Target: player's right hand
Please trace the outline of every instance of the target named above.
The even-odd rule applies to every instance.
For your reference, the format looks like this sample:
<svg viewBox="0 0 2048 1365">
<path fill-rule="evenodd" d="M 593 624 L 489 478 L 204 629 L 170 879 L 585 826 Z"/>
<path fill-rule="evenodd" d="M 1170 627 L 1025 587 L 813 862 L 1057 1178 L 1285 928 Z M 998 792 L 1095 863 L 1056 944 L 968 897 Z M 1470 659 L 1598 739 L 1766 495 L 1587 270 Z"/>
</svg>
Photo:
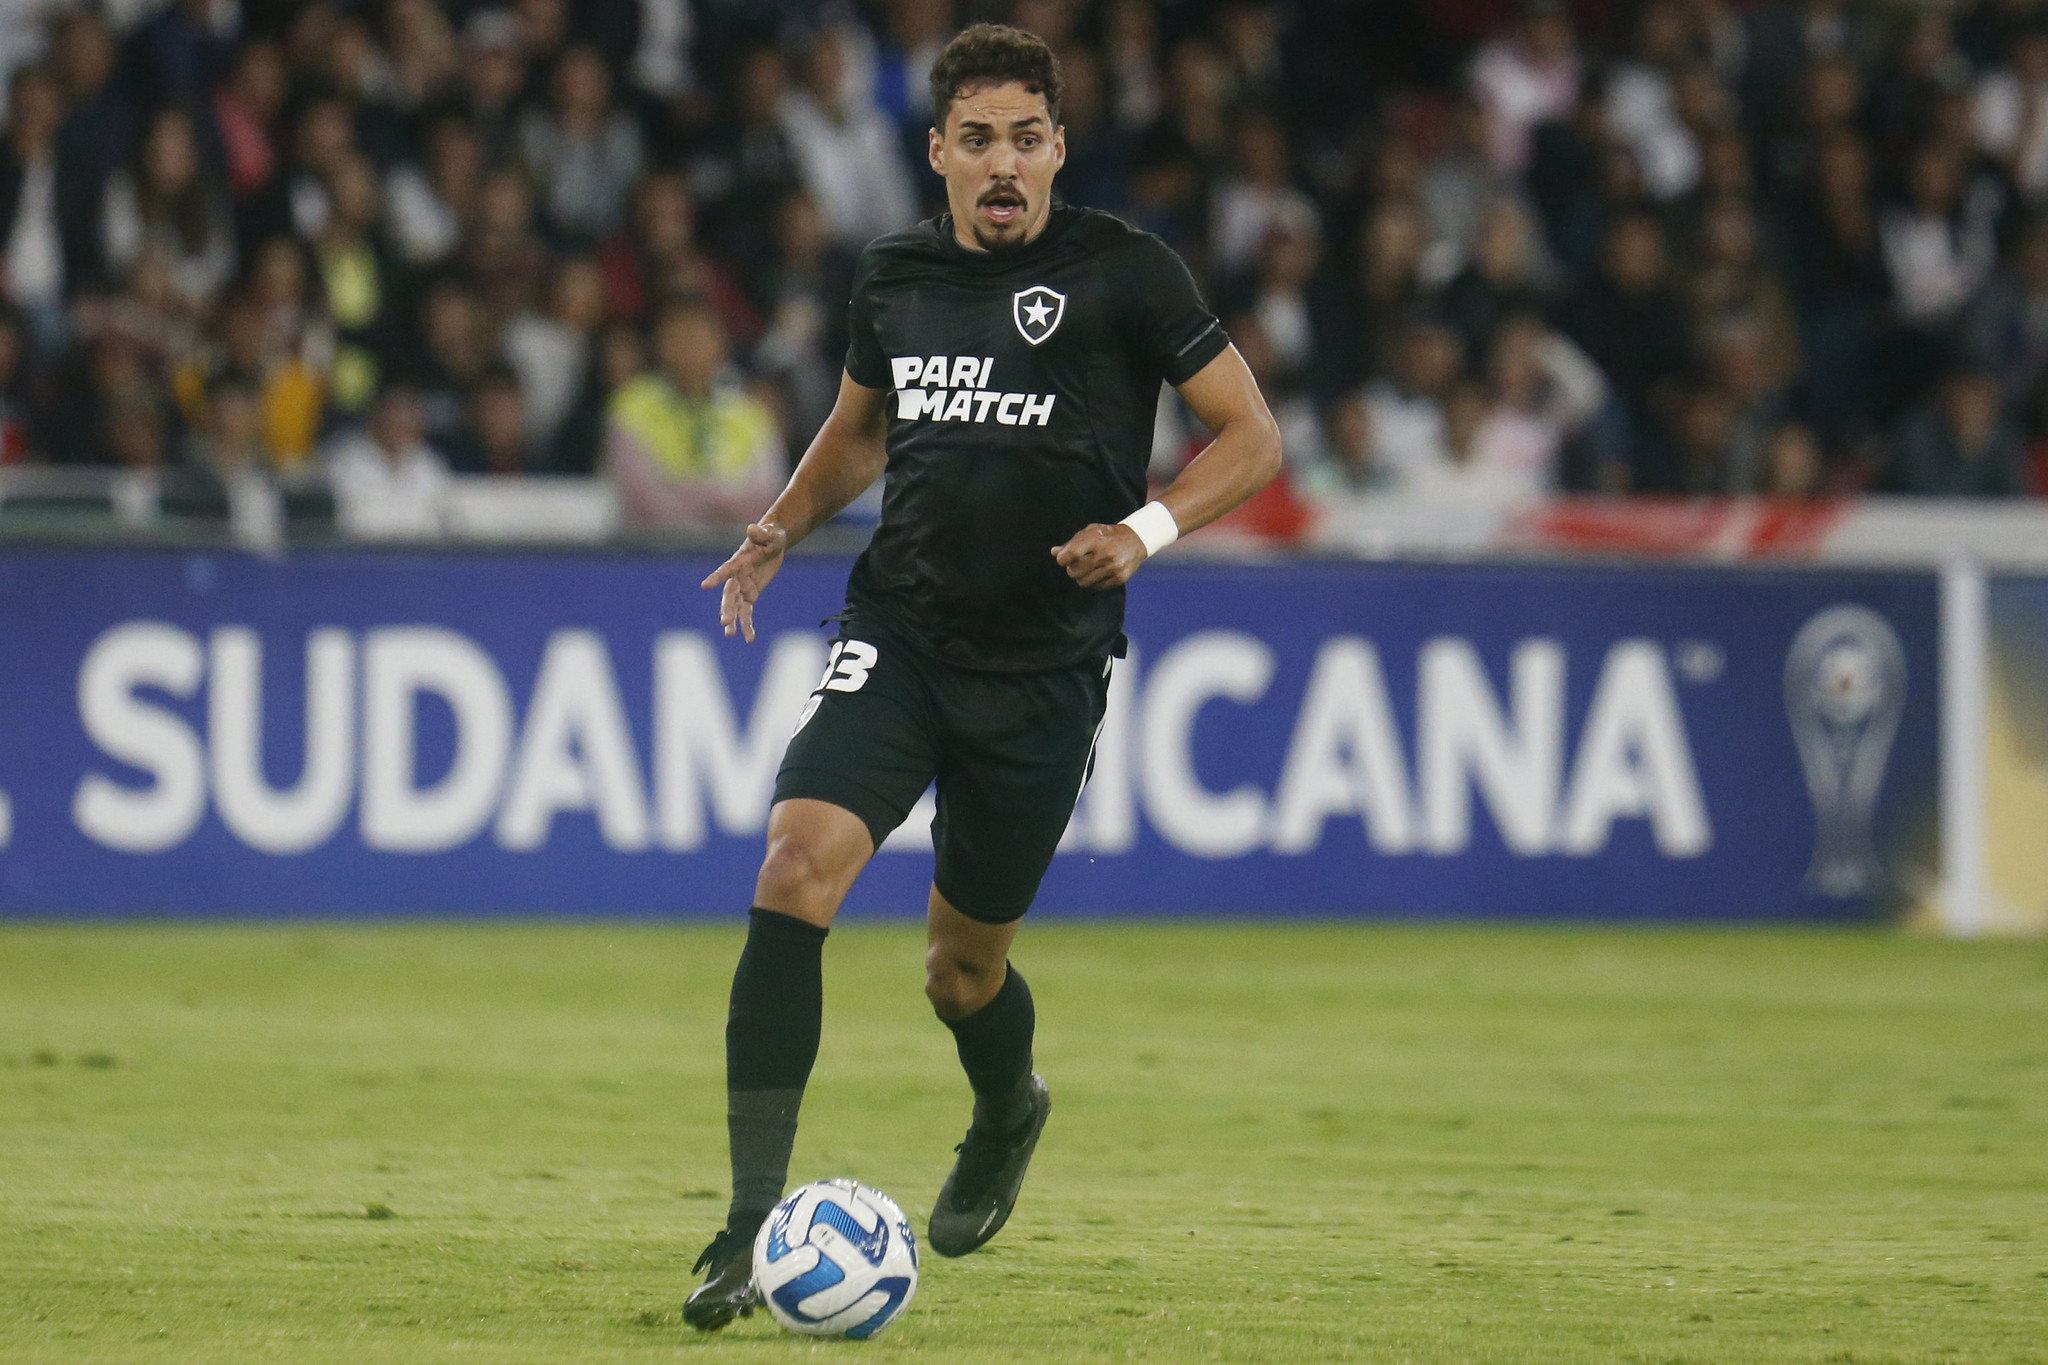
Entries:
<svg viewBox="0 0 2048 1365">
<path fill-rule="evenodd" d="M 749 524 L 742 545 L 700 585 L 706 589 L 722 586 L 720 621 L 726 636 L 730 637 L 738 630 L 749 644 L 755 641 L 753 610 L 758 597 L 779 570 L 788 542 L 787 532 L 775 522 Z"/>
</svg>

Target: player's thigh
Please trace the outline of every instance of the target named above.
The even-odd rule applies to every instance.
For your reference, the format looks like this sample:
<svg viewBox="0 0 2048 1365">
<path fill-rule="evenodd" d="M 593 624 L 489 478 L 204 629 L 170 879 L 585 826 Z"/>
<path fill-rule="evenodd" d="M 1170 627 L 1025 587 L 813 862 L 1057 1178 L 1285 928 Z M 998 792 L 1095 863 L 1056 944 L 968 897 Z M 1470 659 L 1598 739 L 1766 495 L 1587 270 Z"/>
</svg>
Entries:
<svg viewBox="0 0 2048 1365">
<path fill-rule="evenodd" d="M 831 651 L 827 671 L 809 698 L 784 755 L 775 783 L 774 802 L 821 802 L 854 814 L 867 831 L 871 853 L 904 819 L 935 776 L 938 758 L 927 661 L 889 634 L 849 622 Z"/>
<path fill-rule="evenodd" d="M 1028 910 L 1068 823 L 1085 778 L 1107 700 L 1107 670 L 1102 664 L 1020 675 L 976 675 L 949 686 L 944 709 L 945 747 L 939 770 L 937 814 L 934 823 L 935 887 L 964 917 L 992 925 L 1014 921 Z"/>
</svg>

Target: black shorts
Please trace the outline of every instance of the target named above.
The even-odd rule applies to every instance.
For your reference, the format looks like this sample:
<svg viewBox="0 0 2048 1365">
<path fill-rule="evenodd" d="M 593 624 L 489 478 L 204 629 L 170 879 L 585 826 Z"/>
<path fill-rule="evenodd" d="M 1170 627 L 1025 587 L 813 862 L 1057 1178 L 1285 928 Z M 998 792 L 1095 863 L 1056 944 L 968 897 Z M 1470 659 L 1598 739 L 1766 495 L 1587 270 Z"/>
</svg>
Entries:
<svg viewBox="0 0 2048 1365">
<path fill-rule="evenodd" d="M 833 648 L 825 677 L 808 702 L 778 772 L 774 800 L 821 799 L 861 817 L 878 848 L 936 779 L 935 886 L 950 904 L 974 920 L 1011 923 L 1027 912 L 1076 805 L 1107 704 L 1109 659 L 1029 673 L 996 673 L 955 667 L 869 622 L 848 620 Z"/>
</svg>

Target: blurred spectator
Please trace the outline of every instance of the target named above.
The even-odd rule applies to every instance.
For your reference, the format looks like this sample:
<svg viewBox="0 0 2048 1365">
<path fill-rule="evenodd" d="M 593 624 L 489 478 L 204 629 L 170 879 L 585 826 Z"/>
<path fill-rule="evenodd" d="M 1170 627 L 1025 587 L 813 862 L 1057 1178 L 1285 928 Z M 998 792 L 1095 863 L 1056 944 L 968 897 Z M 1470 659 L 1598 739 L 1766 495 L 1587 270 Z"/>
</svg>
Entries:
<svg viewBox="0 0 2048 1365">
<path fill-rule="evenodd" d="M 53 349 L 61 333 L 66 281 L 64 230 L 59 211 L 59 166 L 57 139 L 62 117 L 61 93 L 54 78 L 43 68 L 30 66 L 15 71 L 9 83 L 8 115 L 0 148 L 0 299 L 25 313 L 33 322 L 38 349 Z"/>
<path fill-rule="evenodd" d="M 1761 143 L 1768 144 L 1790 129 L 1799 117 L 1800 77 L 1820 63 L 1839 63 L 1853 74 L 1853 59 L 1861 55 L 1863 37 L 1858 28 L 1863 16 L 1852 13 L 1848 0 L 1764 0 L 1747 11 L 1743 71 L 1739 90 L 1745 122 Z"/>
<path fill-rule="evenodd" d="M 1105 50 L 1115 93 L 1114 109 L 1116 122 L 1124 129 L 1133 132 L 1152 126 L 1164 109 L 1164 85 L 1158 61 L 1158 30 L 1156 13 L 1148 0 L 1111 0 L 1105 24 Z"/>
<path fill-rule="evenodd" d="M 262 276 L 248 293 L 230 299 L 222 310 L 217 346 L 188 360 L 176 376 L 175 387 L 188 423 L 204 426 L 208 395 L 228 386 L 253 393 L 265 453 L 278 470 L 291 471 L 303 465 L 315 446 L 323 414 L 322 380 L 298 348 L 274 343 L 273 318 L 306 315 L 266 301 L 282 276 L 291 273 L 282 265 L 294 248 L 281 240 L 266 282 Z"/>
<path fill-rule="evenodd" d="M 434 538 L 446 529 L 449 474 L 443 458 L 425 441 L 422 431 L 423 412 L 417 394 L 404 386 L 390 385 L 381 390 L 372 407 L 368 428 L 339 438 L 326 454 L 328 477 L 335 493 L 337 523 L 346 536 L 367 539 Z"/>
<path fill-rule="evenodd" d="M 1692 363 L 1685 313 L 1668 280 L 1663 235 L 1654 218 L 1642 213 L 1620 217 L 1609 231 L 1599 274 L 1565 300 L 1557 317 L 1559 328 L 1599 365 L 1614 388 L 1630 428 L 1628 486 L 1638 491 L 1675 491 L 1681 484 L 1679 473 L 1653 439 L 1661 412 L 1673 399 L 1672 387 Z"/>
<path fill-rule="evenodd" d="M 484 164 L 496 164 L 513 150 L 517 104 L 525 83 L 525 70 L 520 48 L 518 25 L 511 14 L 502 9 L 480 8 L 471 13 L 462 34 L 464 94 L 463 109 L 478 138 Z"/>
<path fill-rule="evenodd" d="M 378 233 L 382 218 L 379 182 L 368 160 L 352 156 L 335 169 L 328 186 L 332 205 L 327 226 L 314 243 L 315 270 L 321 282 L 326 314 L 336 330 L 336 347 L 329 383 L 329 401 L 344 414 L 360 411 L 379 386 L 397 348 L 399 282 Z"/>
<path fill-rule="evenodd" d="M 817 204 L 834 241 L 856 249 L 875 236 L 910 225 L 916 202 L 892 129 L 883 115 L 852 88 L 841 38 L 829 28 L 813 41 L 803 61 L 801 86 L 782 94 L 777 112 L 806 189 Z"/>
<path fill-rule="evenodd" d="M 1983 73 L 1977 80 L 1972 101 L 1972 124 L 1978 147 L 2001 166 L 2024 197 L 2038 204 L 2048 193 L 2048 28 L 2028 27 L 2014 36 L 2009 51 L 2010 63 Z"/>
<path fill-rule="evenodd" d="M 1392 200 L 1379 204 L 1367 218 L 1361 234 L 1359 285 L 1351 310 L 1351 338 L 1347 369 L 1357 379 L 1387 375 L 1394 369 L 1404 324 L 1424 303 L 1424 290 L 1419 276 L 1424 246 L 1424 230 L 1419 212 L 1406 200 Z"/>
<path fill-rule="evenodd" d="M 639 130 L 625 114 L 610 107 L 610 78 L 597 54 L 588 47 L 575 47 L 563 54 L 552 79 L 552 108 L 547 112 L 529 111 L 519 129 L 523 160 L 535 183 L 543 187 L 548 219 L 557 236 L 572 242 L 591 243 L 616 228 L 623 216 L 627 194 L 645 160 Z"/>
<path fill-rule="evenodd" d="M 116 397 L 106 405 L 105 440 L 109 462 L 121 468 L 136 471 L 156 471 L 164 466 L 167 442 L 164 413 L 160 403 L 147 396 L 137 393 Z M 146 516 L 123 515 L 121 519 L 130 522 L 145 520 Z M 117 515 L 125 509 L 119 507 L 117 493 Z"/>
<path fill-rule="evenodd" d="M 1908 414 L 1894 441 L 1892 481 L 1899 491 L 1955 497 L 2016 496 L 2026 491 L 2026 461 L 2020 437 L 2006 419 L 1995 379 L 1984 371 L 1964 365 L 1948 373 L 1933 399 Z"/>
<path fill-rule="evenodd" d="M 1774 269 L 1764 260 L 1755 215 L 1742 198 L 1726 194 L 1705 207 L 1692 258 L 1685 273 L 1686 293 L 1696 332 L 1702 334 L 1727 318 L 1741 316 L 1757 329 L 1758 362 L 1773 386 L 1788 385 L 1799 370 L 1799 342 L 1793 306 Z"/>
<path fill-rule="evenodd" d="M 1213 23 L 1221 43 L 1235 97 L 1249 104 L 1279 106 L 1287 92 L 1280 30 L 1282 21 L 1274 7 L 1263 0 L 1226 0 L 1214 14 Z"/>
<path fill-rule="evenodd" d="M 1550 251 L 1570 275 L 1582 275 L 1596 268 L 1604 219 L 1603 183 L 1612 160 L 1625 154 L 1609 146 L 1604 129 L 1604 117 L 1598 93 L 1589 87 L 1565 117 L 1541 124 L 1532 135 L 1528 189 L 1540 211 Z"/>
<path fill-rule="evenodd" d="M 1610 402 L 1607 384 L 1598 367 L 1572 342 L 1546 327 L 1533 312 L 1507 315 L 1495 330 L 1486 373 L 1499 416 L 1517 419 L 1516 442 L 1527 454 L 1517 463 L 1553 485 L 1564 482 L 1563 457 L 1568 446 L 1582 442 L 1591 447 L 1597 443 L 1595 421 Z M 1590 448 L 1583 450 L 1584 462 L 1596 466 L 1620 462 L 1626 451 Z M 1590 485 L 1590 476 L 1578 481 Z"/>
<path fill-rule="evenodd" d="M 1556 0 L 1528 0 L 1521 17 L 1500 37 L 1480 49 L 1471 66 L 1470 84 L 1486 121 L 1487 150 L 1497 171 L 1505 175 L 1518 175 L 1530 165 L 1532 132 L 1541 123 L 1566 117 L 1578 98 L 1580 65 L 1571 24 L 1563 5 Z"/>
<path fill-rule="evenodd" d="M 1637 13 L 1632 55 L 1616 63 L 1607 78 L 1605 115 L 1607 132 L 1631 151 L 1647 192 L 1660 202 L 1675 199 L 1690 190 L 1699 176 L 1700 151 L 1693 129 L 1685 122 L 1680 85 L 1694 83 L 1699 75 L 1686 65 L 1686 21 L 1678 0 L 1648 0 Z"/>
<path fill-rule="evenodd" d="M 434 0 L 390 0 L 386 8 L 385 32 L 392 63 L 389 79 L 393 101 L 402 111 L 419 111 L 449 93 L 460 67 L 459 52 L 451 22 Z"/>
<path fill-rule="evenodd" d="M 168 0 L 135 27 L 128 40 L 133 70 L 148 104 L 159 107 L 193 108 L 199 105 L 223 72 L 229 52 L 229 27 L 216 25 L 217 9 L 212 0 Z"/>
<path fill-rule="evenodd" d="M 746 345 L 759 331 L 760 321 L 727 270 L 703 250 L 698 239 L 694 203 L 681 176 L 664 172 L 644 176 L 634 195 L 634 233 L 631 241 L 608 244 L 603 256 L 612 311 L 628 318 L 645 319 L 658 299 L 673 296 L 699 296 L 710 302 L 730 334 Z"/>
<path fill-rule="evenodd" d="M 1059 175 L 1060 192 L 1068 202 L 1118 213 L 1126 209 L 1131 171 L 1132 142 L 1113 117 L 1101 63 L 1089 48 L 1076 48 L 1061 56 L 1063 85 L 1061 119 L 1067 138 L 1067 159 Z M 943 200 L 943 183 L 935 177 L 924 177 L 926 209 L 935 212 Z M 925 136 L 921 125 L 916 140 L 918 154 L 908 160 L 914 169 L 924 161 Z"/>
<path fill-rule="evenodd" d="M 648 96 L 661 101 L 677 101 L 696 92 L 697 81 L 691 58 L 696 21 L 693 6 L 686 0 L 641 0 L 635 5 L 638 33 L 629 68 L 634 85 Z M 942 33 L 946 23 L 942 15 L 937 27 Z"/>
<path fill-rule="evenodd" d="M 496 357 L 498 329 L 493 318 L 471 290 L 456 279 L 442 279 L 430 289 L 420 311 L 420 352 L 413 361 L 409 376 L 425 440 L 439 448 L 459 443 L 479 385 Z"/>
<path fill-rule="evenodd" d="M 248 202 L 269 186 L 279 170 L 280 153 L 277 141 L 279 122 L 289 90 L 289 74 L 281 51 L 271 42 L 252 42 L 244 48 L 236 62 L 232 77 L 214 92 L 211 107 L 214 127 L 221 144 L 229 189 L 237 202 Z"/>
<path fill-rule="evenodd" d="M 1441 455 L 1408 468 L 1403 475 L 1404 492 L 1433 501 L 1510 505 L 1539 497 L 1546 491 L 1550 446 L 1527 418 L 1493 404 L 1481 384 L 1468 380 L 1452 385 L 1444 404 Z"/>
<path fill-rule="evenodd" d="M 240 221 L 245 236 L 256 240 L 291 233 L 308 240 L 326 229 L 331 204 L 326 184 L 331 174 L 357 153 L 353 108 L 341 100 L 323 97 L 312 100 L 301 110 L 293 129 L 291 162 L 282 175 L 273 178 L 242 210 Z"/>
<path fill-rule="evenodd" d="M 191 448 L 191 463 L 225 476 L 271 472 L 283 463 L 266 441 L 263 397 L 257 387 L 246 379 L 228 375 L 212 385 L 205 397 L 205 420 L 196 426 Z"/>
<path fill-rule="evenodd" d="M 762 45 L 739 55 L 735 64 L 732 87 L 720 117 L 707 135 L 705 148 L 690 166 L 690 188 L 703 204 L 715 239 L 732 259 L 744 259 L 755 244 L 754 235 L 774 205 L 801 184 L 796 151 L 786 137 L 781 119 L 784 102 L 785 70 L 779 51 Z"/>
<path fill-rule="evenodd" d="M 1872 353 L 1887 288 L 1875 215 L 1871 207 L 1868 158 L 1859 139 L 1849 132 L 1836 132 L 1820 145 L 1814 182 L 1790 204 L 1786 233 L 1792 266 L 1790 275 L 1799 313 L 1800 347 L 1808 406 L 1822 442 L 1838 447 L 1861 434 L 1871 409 Z"/>
<path fill-rule="evenodd" d="M 109 266 L 122 273 L 132 270 L 147 246 L 163 250 L 169 256 L 172 285 L 180 301 L 193 308 L 207 307 L 232 274 L 235 261 L 234 231 L 225 194 L 208 176 L 201 160 L 191 119 L 181 111 L 165 110 L 153 119 L 134 168 L 115 172 L 106 188 L 103 213 L 103 249 Z"/>
<path fill-rule="evenodd" d="M 1999 205 L 1996 188 L 1986 182 L 1968 182 L 1960 156 L 1946 144 L 1930 143 L 1921 146 L 1909 162 L 1905 202 L 1887 211 L 1880 220 L 1880 236 L 1897 311 L 1907 323 L 1930 325 L 1949 321 L 1987 277 L 1995 260 L 1995 228 Z"/>
<path fill-rule="evenodd" d="M 1317 215 L 1314 203 L 1292 185 L 1285 131 L 1276 117 L 1254 113 L 1236 128 L 1233 173 L 1220 180 L 1211 207 L 1211 263 L 1219 274 L 1229 274 L 1247 267 L 1270 232 L 1283 221 L 1314 229 Z"/>
<path fill-rule="evenodd" d="M 1205 171 L 1212 171 L 1223 163 L 1227 154 L 1230 129 L 1230 71 L 1220 52 L 1205 38 L 1190 36 L 1176 41 L 1169 54 L 1166 109 L 1153 128 L 1153 135 L 1170 139 L 1192 154 Z"/>
<path fill-rule="evenodd" d="M 591 362 L 594 339 L 606 317 L 605 278 L 593 257 L 566 259 L 557 269 L 549 294 L 547 311 L 528 310 L 510 320 L 502 331 L 502 348 L 518 383 L 522 401 L 525 442 L 535 450 L 546 451 L 575 402 Z"/>
<path fill-rule="evenodd" d="M 792 464 L 822 425 L 836 400 L 847 342 L 846 301 L 850 296 L 854 257 L 827 241 L 821 215 L 807 195 L 795 194 L 786 199 L 775 219 L 776 255 L 755 291 L 769 322 L 755 348 L 755 366 L 775 386 Z"/>
<path fill-rule="evenodd" d="M 1823 462 L 1820 450 L 1812 432 L 1804 425 L 1788 423 L 1779 427 L 1771 434 L 1767 448 L 1766 478 L 1762 491 L 1764 496 L 1776 499 L 1806 499 L 1820 494 Z"/>
<path fill-rule="evenodd" d="M 496 364 L 486 368 L 474 390 L 469 425 L 461 440 L 447 451 L 450 466 L 461 473 L 516 475 L 540 472 L 546 468 L 546 447 L 533 441 L 520 377 L 508 365 Z"/>
<path fill-rule="evenodd" d="M 927 81 L 931 67 L 954 29 L 953 0 L 888 0 L 876 58 L 874 104 L 897 126 L 899 143 L 913 164 L 925 145 L 925 131 L 932 123 Z"/>
<path fill-rule="evenodd" d="M 1424 278 L 1438 284 L 1456 275 L 1465 265 L 1475 247 L 1484 214 L 1497 195 L 1500 183 L 1486 152 L 1483 116 L 1477 104 L 1468 100 L 1457 105 L 1449 124 L 1450 135 L 1420 178 L 1416 195 L 1424 217 L 1428 242 L 1422 274 Z"/>
<path fill-rule="evenodd" d="M 1411 491 L 1428 477 L 1422 471 L 1448 460 L 1444 405 L 1464 366 L 1462 348 L 1456 334 L 1442 323 L 1415 319 L 1403 328 L 1393 374 L 1370 383 L 1364 393 L 1365 416 L 1370 426 L 1374 466 L 1396 491 Z"/>
<path fill-rule="evenodd" d="M 1311 465 L 1291 471 L 1290 480 L 1297 491 L 1314 500 L 1326 501 L 1367 494 L 1385 489 L 1388 479 L 1376 463 L 1371 413 L 1367 401 L 1355 393 L 1331 403 L 1324 416 L 1327 434 L 1322 458 Z"/>
<path fill-rule="evenodd" d="M 1540 312 L 1545 301 L 1537 269 L 1537 245 L 1527 211 L 1514 199 L 1498 198 L 1486 206 L 1479 220 L 1470 260 L 1444 291 L 1441 310 L 1460 334 L 1469 352 L 1477 353 L 1489 343 L 1502 319 L 1515 312 Z"/>
<path fill-rule="evenodd" d="M 1949 95 L 1964 92 L 1970 79 L 1967 63 L 1954 45 L 1950 16 L 1940 9 L 1920 8 L 1905 14 L 1897 25 L 1888 60 L 1872 76 L 1863 120 L 1871 132 L 1875 151 L 1885 164 L 1901 164 L 1919 146 L 1938 134 L 1937 115 Z"/>
<path fill-rule="evenodd" d="M 423 161 L 400 166 L 387 181 L 388 230 L 395 249 L 406 261 L 418 265 L 439 263 L 448 257 L 461 241 L 466 224 L 474 212 L 483 168 L 482 150 L 473 127 L 463 115 L 448 112 L 435 120 L 426 132 Z"/>
<path fill-rule="evenodd" d="M 639 525 L 697 529 L 725 528 L 758 516 L 781 484 L 785 473 L 780 435 L 767 408 L 735 384 L 727 371 L 726 337 L 714 311 L 701 302 L 681 301 L 664 305 L 653 327 L 657 370 L 628 383 L 611 399 L 604 460 L 606 473 L 617 482 L 629 519 Z"/>
<path fill-rule="evenodd" d="M 461 251 L 461 267 L 488 311 L 499 321 L 507 319 L 533 305 L 549 272 L 549 252 L 534 227 L 532 191 L 524 174 L 516 168 L 506 167 L 489 172 L 478 189 L 476 213 Z"/>
<path fill-rule="evenodd" d="M 1242 313 L 1223 319 L 1227 333 L 1262 391 L 1279 429 L 1283 459 L 1288 468 L 1314 467 L 1326 458 L 1320 419 L 1312 399 L 1299 387 L 1297 375 L 1282 368 L 1275 349 L 1256 314 Z"/>
<path fill-rule="evenodd" d="M 1709 480 L 1692 479 L 1691 492 L 1753 493 L 1766 483 L 1767 443 L 1771 433 L 1786 419 L 1791 402 L 1784 386 L 1787 376 L 1775 370 L 1769 359 L 1765 328 L 1756 318 L 1732 312 L 1719 318 L 1705 333 L 1702 347 L 1707 363 L 1707 382 L 1725 408 L 1726 427 L 1720 464 Z"/>
<path fill-rule="evenodd" d="M 1697 495 L 1725 495 L 1740 491 L 1744 472 L 1740 467 L 1744 452 L 1739 448 L 1732 401 L 1727 393 L 1709 383 L 1684 387 L 1670 398 L 1669 439 L 1672 459 L 1676 467 L 1675 484 L 1668 490 Z"/>
<path fill-rule="evenodd" d="M 1962 319 L 1961 339 L 1970 357 L 1998 379 L 2005 402 L 2016 410 L 2040 388 L 2048 373 L 2048 220 L 2035 219 L 2014 237 L 2003 265 L 1970 302 Z"/>
<path fill-rule="evenodd" d="M 128 163 L 137 133 L 138 114 L 123 83 L 115 80 L 116 46 L 104 19 L 92 8 L 75 8 L 58 18 L 51 47 L 67 110 L 59 136 L 58 157 L 65 167 L 66 185 L 61 187 L 59 212 L 65 225 L 67 270 L 74 288 L 80 281 L 97 280 L 103 271 L 101 203 L 109 178 Z"/>
<path fill-rule="evenodd" d="M 1317 221 L 1309 215 L 1282 215 L 1267 232 L 1252 276 L 1225 289 L 1222 297 L 1231 309 L 1251 314 L 1271 349 L 1273 366 L 1286 382 L 1321 396 L 1342 388 L 1346 376 L 1333 372 L 1332 363 L 1348 319 L 1338 316 L 1342 305 L 1319 280 L 1322 253 Z"/>
<path fill-rule="evenodd" d="M 548 459 L 553 473 L 587 475 L 595 471 L 600 463 L 607 417 L 613 397 L 647 369 L 644 342 L 638 329 L 628 323 L 616 321 L 607 325 L 598 337 L 593 362 L 586 373 L 576 403 L 558 433 Z"/>
</svg>

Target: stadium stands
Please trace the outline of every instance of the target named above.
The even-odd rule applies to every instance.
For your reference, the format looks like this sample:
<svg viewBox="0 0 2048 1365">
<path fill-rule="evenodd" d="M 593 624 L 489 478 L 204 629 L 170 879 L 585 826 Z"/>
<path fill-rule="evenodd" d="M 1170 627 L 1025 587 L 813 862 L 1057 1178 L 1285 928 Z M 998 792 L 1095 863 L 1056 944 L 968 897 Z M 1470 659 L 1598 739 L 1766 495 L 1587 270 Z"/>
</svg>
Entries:
<svg viewBox="0 0 2048 1365">
<path fill-rule="evenodd" d="M 1158 231 L 1188 258 L 1282 417 L 1290 472 L 1281 525 L 1324 507 L 1355 522 L 1360 497 L 1432 504 L 1463 526 L 1558 491 L 1815 498 L 1878 492 L 2012 498 L 2041 488 L 2048 391 L 2048 10 L 2034 0 L 1965 0 L 1952 10 L 1820 0 L 1351 4 L 1241 0 L 891 0 L 869 4 L 752 0 L 29 0 L 0 21 L 7 103 L 0 161 L 0 460 L 51 470 L 7 485 L 6 523 L 103 514 L 124 525 L 227 524 L 253 543 L 330 524 L 367 534 L 592 534 L 728 515 L 692 484 L 771 485 L 816 429 L 836 387 L 851 261 L 866 238 L 940 207 L 924 158 L 924 73 L 943 39 L 968 19 L 1007 18 L 1049 38 L 1067 72 L 1065 193 Z M 627 486 L 494 495 L 444 476 L 613 476 Z M 1169 474 L 1201 438 L 1171 401 L 1162 406 L 1154 466 Z M 661 433 L 703 432 L 702 469 L 651 452 Z M 672 302 L 696 321 L 663 346 L 651 323 Z"/>
</svg>

